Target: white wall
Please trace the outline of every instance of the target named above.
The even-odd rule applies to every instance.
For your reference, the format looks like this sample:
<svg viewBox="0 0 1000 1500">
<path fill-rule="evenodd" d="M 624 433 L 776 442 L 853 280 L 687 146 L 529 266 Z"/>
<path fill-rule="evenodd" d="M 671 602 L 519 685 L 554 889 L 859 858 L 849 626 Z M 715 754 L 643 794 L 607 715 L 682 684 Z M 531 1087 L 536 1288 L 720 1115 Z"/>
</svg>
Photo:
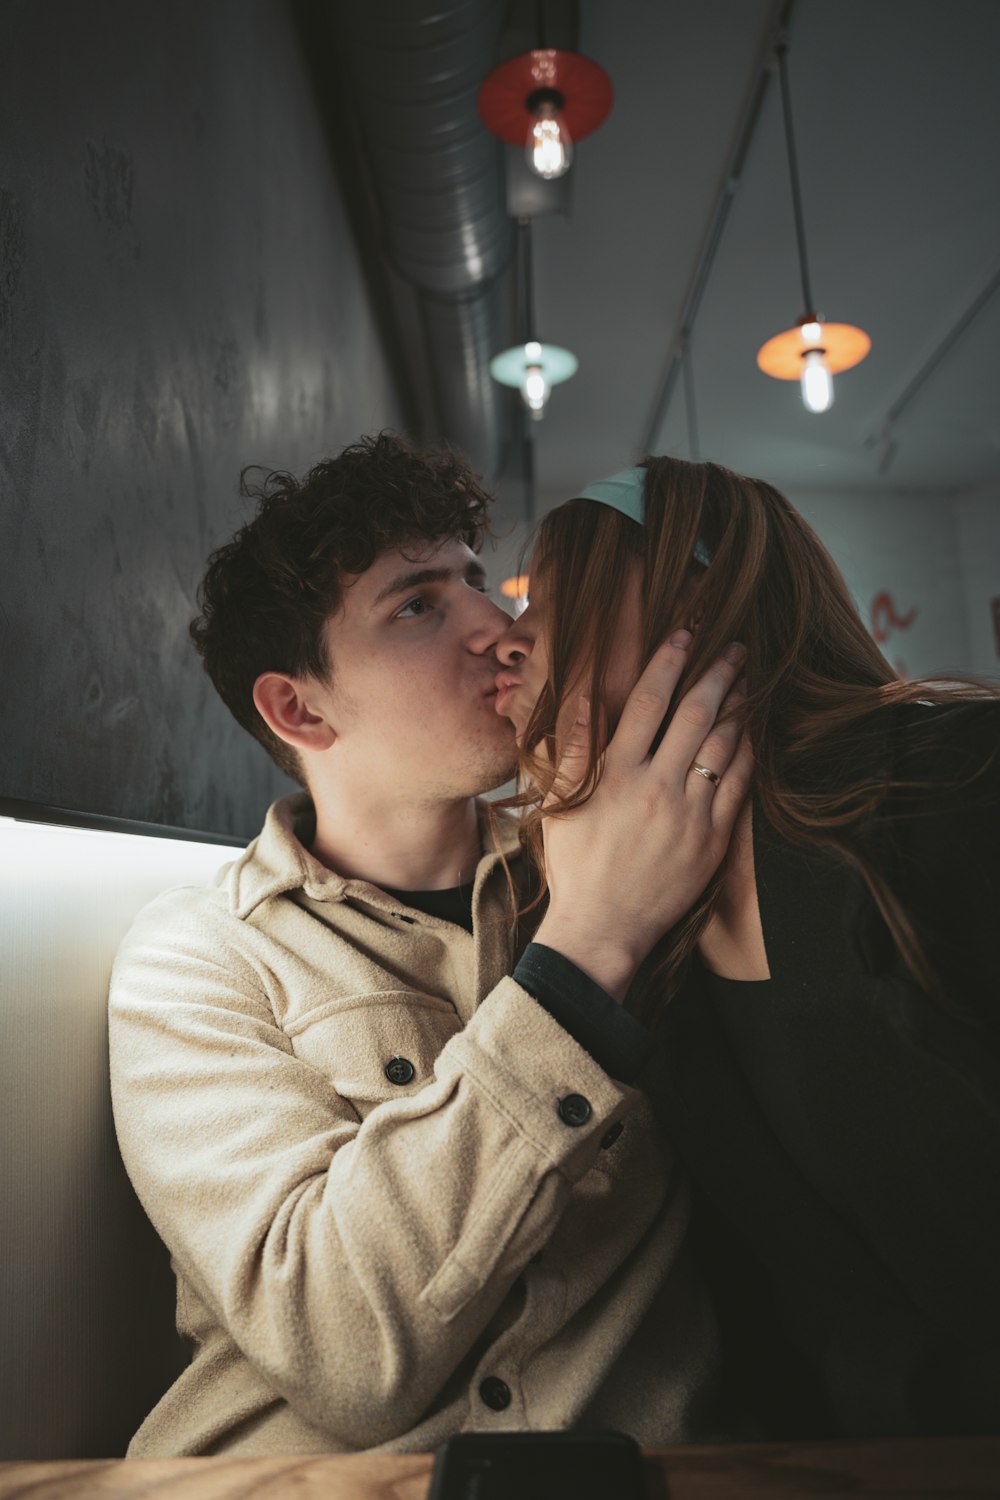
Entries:
<svg viewBox="0 0 1000 1500">
<path fill-rule="evenodd" d="M 813 491 L 788 495 L 827 547 L 846 578 L 862 618 L 878 641 L 888 661 L 899 674 L 910 677 L 972 671 L 967 619 L 966 589 L 953 502 L 943 496 L 923 494 L 849 493 Z"/>
<path fill-rule="evenodd" d="M 970 670 L 980 676 L 1000 679 L 1000 487 L 973 492 L 955 500 L 953 506 L 964 582 Z"/>
</svg>

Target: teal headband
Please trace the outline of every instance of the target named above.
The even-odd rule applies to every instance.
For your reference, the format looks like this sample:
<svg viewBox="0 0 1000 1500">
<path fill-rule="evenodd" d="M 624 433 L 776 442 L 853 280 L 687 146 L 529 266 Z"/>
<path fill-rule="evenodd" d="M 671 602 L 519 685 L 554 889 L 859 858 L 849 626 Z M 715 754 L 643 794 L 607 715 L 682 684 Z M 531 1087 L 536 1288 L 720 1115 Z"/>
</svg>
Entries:
<svg viewBox="0 0 1000 1500">
<path fill-rule="evenodd" d="M 633 467 L 592 484 L 577 493 L 574 498 L 591 500 L 608 505 L 643 526 L 645 518 L 644 483 L 647 471 L 641 467 Z M 710 563 L 710 555 L 703 541 L 699 537 L 694 550 L 694 559 L 706 568 Z"/>
</svg>

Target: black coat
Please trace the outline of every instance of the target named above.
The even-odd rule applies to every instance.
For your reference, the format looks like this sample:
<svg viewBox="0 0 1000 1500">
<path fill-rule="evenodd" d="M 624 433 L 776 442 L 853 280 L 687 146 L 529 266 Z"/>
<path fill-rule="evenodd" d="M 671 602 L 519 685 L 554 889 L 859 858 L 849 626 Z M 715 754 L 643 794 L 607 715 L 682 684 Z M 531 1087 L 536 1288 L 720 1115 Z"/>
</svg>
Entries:
<svg viewBox="0 0 1000 1500">
<path fill-rule="evenodd" d="M 795 849 L 779 838 L 754 806 L 755 868 L 764 939 L 772 978 L 759 984 L 715 983 L 699 966 L 662 1019 L 657 1046 L 642 1082 L 696 1187 L 695 1241 L 720 1308 L 734 1398 L 772 1438 L 1000 1431 L 1000 754 L 985 777 L 966 789 L 893 796 L 864 832 L 864 846 L 903 901 L 945 982 L 949 1007 L 931 1003 L 908 975 L 863 881 L 840 860 Z M 954 709 L 913 705 L 873 715 L 861 746 L 847 758 L 833 750 L 822 775 L 826 782 L 864 772 L 958 777 L 978 767 L 1000 743 L 1000 702 L 977 702 Z"/>
</svg>

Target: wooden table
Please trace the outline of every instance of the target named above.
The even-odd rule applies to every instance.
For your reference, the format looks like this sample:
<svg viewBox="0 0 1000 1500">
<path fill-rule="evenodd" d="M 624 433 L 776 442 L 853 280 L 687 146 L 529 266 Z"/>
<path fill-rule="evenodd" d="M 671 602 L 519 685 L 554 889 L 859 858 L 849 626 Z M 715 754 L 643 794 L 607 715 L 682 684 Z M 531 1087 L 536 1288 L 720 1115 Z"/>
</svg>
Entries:
<svg viewBox="0 0 1000 1500">
<path fill-rule="evenodd" d="M 648 1450 L 645 1463 L 650 1500 L 849 1500 L 997 1500 L 1000 1495 L 1000 1437 L 866 1442 L 693 1446 Z M 433 1460 L 429 1454 L 398 1456 L 348 1456 L 313 1458 L 133 1460 L 0 1463 L 0 1500 L 126 1500 L 154 1495 L 159 1500 L 354 1500 L 425 1500 Z"/>
</svg>

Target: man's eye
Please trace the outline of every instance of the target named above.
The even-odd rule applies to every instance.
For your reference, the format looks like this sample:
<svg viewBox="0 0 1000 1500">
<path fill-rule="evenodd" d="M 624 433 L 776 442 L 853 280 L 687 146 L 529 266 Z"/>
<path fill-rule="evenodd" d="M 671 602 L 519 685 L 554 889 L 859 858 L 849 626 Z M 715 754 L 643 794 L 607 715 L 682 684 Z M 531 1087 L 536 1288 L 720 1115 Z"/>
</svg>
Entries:
<svg viewBox="0 0 1000 1500">
<path fill-rule="evenodd" d="M 426 602 L 422 596 L 416 596 L 405 604 L 397 613 L 397 618 L 415 618 L 425 613 L 427 607 Z"/>
</svg>

